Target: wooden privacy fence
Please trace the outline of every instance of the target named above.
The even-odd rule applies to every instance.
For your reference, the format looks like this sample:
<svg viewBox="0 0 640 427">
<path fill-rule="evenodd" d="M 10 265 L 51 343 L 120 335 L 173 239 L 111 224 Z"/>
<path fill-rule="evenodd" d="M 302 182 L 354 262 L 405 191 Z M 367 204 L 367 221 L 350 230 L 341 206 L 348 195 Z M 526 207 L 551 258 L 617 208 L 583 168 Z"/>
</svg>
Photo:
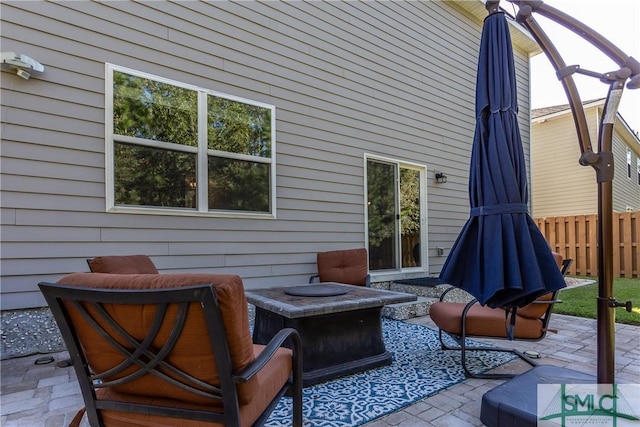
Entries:
<svg viewBox="0 0 640 427">
<path fill-rule="evenodd" d="M 597 215 L 593 215 L 583 215 L 537 218 L 533 219 L 555 252 L 561 253 L 565 258 L 570 258 L 574 260 L 568 274 L 583 276 L 598 276 L 597 219 Z M 614 277 L 640 278 L 640 212 L 618 212 L 613 214 L 613 259 Z"/>
</svg>

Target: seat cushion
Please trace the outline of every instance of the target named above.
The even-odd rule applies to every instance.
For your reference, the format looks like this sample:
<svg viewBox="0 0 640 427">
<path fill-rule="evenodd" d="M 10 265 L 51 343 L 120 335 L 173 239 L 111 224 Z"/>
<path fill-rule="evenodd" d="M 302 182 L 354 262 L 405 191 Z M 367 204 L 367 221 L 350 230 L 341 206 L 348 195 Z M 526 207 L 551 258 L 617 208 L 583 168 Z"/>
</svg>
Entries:
<svg viewBox="0 0 640 427">
<path fill-rule="evenodd" d="M 87 261 L 91 272 L 98 273 L 129 274 L 158 274 L 158 270 L 150 258 L 145 255 L 128 255 L 124 256 L 99 256 Z"/>
<path fill-rule="evenodd" d="M 234 370 L 239 370 L 254 360 L 254 350 L 249 328 L 247 305 L 242 282 L 239 276 L 207 274 L 134 274 L 75 273 L 63 277 L 57 283 L 107 289 L 154 289 L 171 288 L 201 284 L 213 284 L 220 307 Z M 202 309 L 196 302 L 190 308 L 185 327 L 167 360 L 180 369 L 210 384 L 220 385 Z M 121 353 L 99 335 L 80 315 L 77 311 L 69 307 L 71 316 L 81 343 L 85 343 L 86 354 L 91 368 L 96 372 L 103 372 L 119 364 L 124 358 Z M 118 392 L 136 395 L 164 397 L 188 402 L 213 404 L 211 399 L 182 389 L 152 375 L 146 375 L 137 380 L 113 388 Z M 105 307 L 111 316 L 139 341 L 143 339 L 153 321 L 155 306 L 115 304 Z M 260 386 L 255 379 L 237 386 L 240 403 L 246 404 L 257 394 Z M 171 318 L 176 316 L 177 308 L 173 305 L 168 311 L 168 317 L 154 341 L 154 346 L 159 349 L 170 333 L 172 325 Z"/>
<path fill-rule="evenodd" d="M 366 285 L 368 270 L 368 256 L 365 248 L 358 248 L 356 249 L 342 250 L 323 252 L 317 253 L 317 265 L 319 277 L 321 282 L 335 282 L 362 286 Z"/>
<path fill-rule="evenodd" d="M 505 316 L 505 310 L 498 308 L 491 308 L 487 306 L 482 306 L 475 303 L 467 313 L 466 326 L 466 336 L 481 336 L 501 338 L 507 338 L 507 327 L 510 319 Z M 462 315 L 466 303 L 435 302 L 430 308 L 429 313 L 431 318 L 439 328 L 451 334 L 461 335 Z M 517 315 L 514 334 L 514 338 L 527 339 L 538 339 L 543 335 L 542 326 L 542 321 Z"/>
<path fill-rule="evenodd" d="M 292 353 L 290 349 L 280 348 L 263 369 L 259 371 L 255 378 L 260 385 L 258 392 L 249 403 L 241 404 L 239 408 L 241 421 L 241 426 L 245 427 L 251 426 L 257 420 L 287 381 L 291 373 L 292 367 Z M 223 427 L 222 423 L 189 420 L 152 415 L 106 410 L 102 410 L 102 416 L 107 426 L 126 426 L 191 427 Z M 105 399 L 166 406 L 174 408 L 194 409 L 208 411 L 217 410 L 209 405 L 199 405 L 163 398 L 150 398 L 130 395 L 116 392 L 111 389 L 100 389 L 98 393 L 98 399 Z M 253 345 L 256 357 L 265 347 L 261 345 Z"/>
</svg>

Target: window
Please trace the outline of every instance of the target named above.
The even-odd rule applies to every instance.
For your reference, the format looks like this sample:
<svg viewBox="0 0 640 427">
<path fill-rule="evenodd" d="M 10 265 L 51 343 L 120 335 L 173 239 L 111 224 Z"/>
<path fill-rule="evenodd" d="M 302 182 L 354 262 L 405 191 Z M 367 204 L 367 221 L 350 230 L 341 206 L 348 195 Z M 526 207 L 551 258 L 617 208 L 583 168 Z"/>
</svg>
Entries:
<svg viewBox="0 0 640 427">
<path fill-rule="evenodd" d="M 627 174 L 628 178 L 631 178 L 632 174 L 632 166 L 631 168 L 632 162 L 631 158 L 632 160 L 631 152 L 630 148 L 626 148 L 627 162 Z"/>
<path fill-rule="evenodd" d="M 275 107 L 215 92 L 111 65 L 107 65 L 107 158 L 108 208 L 112 210 L 205 213 L 274 215 L 275 210 Z"/>
<path fill-rule="evenodd" d="M 637 184 L 640 185 L 640 157 L 636 159 L 637 167 Z"/>
<path fill-rule="evenodd" d="M 421 250 L 421 245 L 426 245 L 425 213 L 426 214 L 425 170 L 423 166 L 408 164 L 387 159 L 367 158 L 366 162 L 367 226 L 367 235 L 369 258 L 369 267 L 371 271 L 418 269 L 426 271 L 425 257 Z"/>
</svg>

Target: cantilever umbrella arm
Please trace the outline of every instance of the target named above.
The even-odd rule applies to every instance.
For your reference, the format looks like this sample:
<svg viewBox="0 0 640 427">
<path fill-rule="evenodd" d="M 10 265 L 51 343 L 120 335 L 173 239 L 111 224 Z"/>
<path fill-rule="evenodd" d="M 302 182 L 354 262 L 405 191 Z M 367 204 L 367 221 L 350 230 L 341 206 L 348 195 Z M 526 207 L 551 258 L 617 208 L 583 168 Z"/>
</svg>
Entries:
<svg viewBox="0 0 640 427">
<path fill-rule="evenodd" d="M 515 20 L 527 28 L 549 59 L 566 93 L 573 116 L 581 152 L 579 164 L 594 168 L 598 185 L 598 246 L 599 290 L 597 305 L 598 325 L 597 333 L 598 359 L 598 383 L 614 384 L 615 315 L 614 309 L 625 304 L 616 302 L 612 295 L 613 287 L 613 222 L 612 183 L 614 172 L 614 163 L 612 149 L 613 129 L 619 104 L 625 84 L 630 89 L 640 88 L 640 62 L 625 53 L 594 30 L 566 14 L 538 0 L 507 0 L 518 5 L 519 10 Z M 621 68 L 617 71 L 607 72 L 602 74 L 582 69 L 577 65 L 567 66 L 556 48 L 532 16 L 534 12 L 546 17 L 572 31 L 609 57 Z M 609 88 L 600 122 L 598 138 L 598 152 L 593 151 L 587 125 L 584 109 L 572 75 L 576 73 L 598 78 L 603 82 L 609 84 Z M 498 10 L 500 0 L 488 0 L 485 5 L 490 14 Z"/>
</svg>

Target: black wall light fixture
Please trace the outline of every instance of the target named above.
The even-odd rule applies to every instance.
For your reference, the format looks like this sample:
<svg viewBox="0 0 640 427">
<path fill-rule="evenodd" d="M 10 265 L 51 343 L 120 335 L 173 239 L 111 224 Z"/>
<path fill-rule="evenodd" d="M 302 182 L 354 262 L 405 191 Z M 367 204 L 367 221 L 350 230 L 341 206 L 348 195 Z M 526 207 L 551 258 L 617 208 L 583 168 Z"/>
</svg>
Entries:
<svg viewBox="0 0 640 427">
<path fill-rule="evenodd" d="M 440 172 L 436 172 L 435 174 L 435 178 L 437 183 L 446 183 L 447 181 L 447 177 L 444 173 Z"/>
</svg>

